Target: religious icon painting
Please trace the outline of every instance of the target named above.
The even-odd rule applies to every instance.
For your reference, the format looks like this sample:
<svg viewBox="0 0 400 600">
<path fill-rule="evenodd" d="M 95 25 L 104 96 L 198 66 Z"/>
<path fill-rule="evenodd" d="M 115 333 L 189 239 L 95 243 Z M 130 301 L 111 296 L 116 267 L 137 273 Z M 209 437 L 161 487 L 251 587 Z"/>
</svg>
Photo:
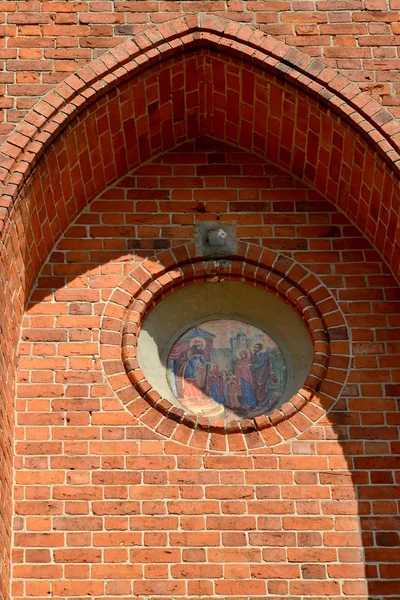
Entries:
<svg viewBox="0 0 400 600">
<path fill-rule="evenodd" d="M 246 322 L 230 318 L 209 320 L 192 327 L 177 339 L 169 351 L 167 363 L 167 375 L 169 384 L 175 397 L 183 408 L 198 416 L 230 420 L 248 418 L 271 412 L 279 403 L 285 391 L 287 382 L 287 365 L 282 351 L 275 341 L 264 331 Z"/>
</svg>

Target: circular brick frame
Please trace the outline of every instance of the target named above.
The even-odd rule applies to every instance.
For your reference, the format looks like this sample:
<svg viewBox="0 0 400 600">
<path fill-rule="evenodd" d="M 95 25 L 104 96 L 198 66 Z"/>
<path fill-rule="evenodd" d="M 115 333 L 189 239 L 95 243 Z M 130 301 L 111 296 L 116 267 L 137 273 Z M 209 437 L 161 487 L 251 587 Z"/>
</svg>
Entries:
<svg viewBox="0 0 400 600">
<path fill-rule="evenodd" d="M 350 361 L 348 335 L 343 316 L 334 298 L 317 277 L 289 258 L 258 246 L 241 242 L 236 255 L 228 261 L 205 261 L 203 257 L 196 256 L 195 244 L 187 244 L 159 254 L 134 267 L 132 271 L 114 291 L 104 311 L 100 339 L 100 353 L 104 369 L 112 388 L 119 399 L 134 416 L 164 436 L 193 446 L 226 451 L 226 442 L 231 450 L 251 450 L 275 445 L 295 437 L 310 427 L 331 408 L 339 396 L 345 381 Z M 167 296 L 183 286 L 226 279 L 245 282 L 273 293 L 296 310 L 304 321 L 310 333 L 314 349 L 313 365 L 303 387 L 289 400 L 270 414 L 228 423 L 221 419 L 212 420 L 187 413 L 161 396 L 146 379 L 137 361 L 137 342 L 143 321 L 155 305 Z"/>
</svg>

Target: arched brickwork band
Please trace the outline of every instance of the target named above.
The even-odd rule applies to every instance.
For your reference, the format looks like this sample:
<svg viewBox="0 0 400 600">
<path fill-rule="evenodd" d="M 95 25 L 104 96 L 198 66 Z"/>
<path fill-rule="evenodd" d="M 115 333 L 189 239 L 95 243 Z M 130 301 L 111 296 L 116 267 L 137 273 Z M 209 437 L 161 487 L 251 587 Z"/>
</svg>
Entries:
<svg viewBox="0 0 400 600">
<path fill-rule="evenodd" d="M 163 435 L 184 443 L 213 450 L 251 450 L 280 443 L 298 435 L 310 427 L 332 407 L 341 392 L 349 365 L 349 340 L 343 316 L 331 294 L 314 275 L 291 259 L 254 245 L 240 243 L 237 253 L 231 260 L 219 263 L 214 261 L 207 262 L 196 256 L 195 244 L 180 246 L 145 260 L 140 266 L 136 266 L 112 294 L 104 313 L 100 341 L 103 366 L 112 389 L 132 414 Z M 305 322 L 312 338 L 314 349 L 313 365 L 302 389 L 281 407 L 269 415 L 227 423 L 222 420 L 211 420 L 188 414 L 160 396 L 146 379 L 137 361 L 137 342 L 143 321 L 156 303 L 183 286 L 215 280 L 243 281 L 273 293 L 296 310 Z M 222 438 L 217 434 L 228 434 L 228 439 Z"/>
<path fill-rule="evenodd" d="M 94 102 L 104 107 L 104 95 L 166 59 L 200 47 L 240 59 L 242 64 L 252 65 L 242 78 L 243 85 L 240 99 L 238 87 L 228 80 L 220 68 L 211 66 L 207 69 L 212 75 L 208 86 L 201 80 L 198 100 L 183 101 L 183 95 L 174 90 L 178 98 L 173 109 L 175 143 L 184 130 L 187 138 L 199 133 L 198 128 L 184 126 L 184 113 L 201 113 L 200 126 L 204 133 L 239 144 L 263 155 L 302 178 L 332 200 L 355 221 L 377 247 L 398 276 L 400 262 L 397 187 L 386 167 L 398 174 L 400 159 L 398 148 L 400 125 L 388 111 L 344 77 L 311 57 L 257 30 L 222 18 L 201 14 L 178 19 L 148 30 L 108 52 L 63 81 L 38 104 L 2 147 L 0 177 L 5 186 L 0 204 L 3 227 L 13 212 L 18 194 L 40 158 L 62 130 Z M 164 126 L 152 140 L 136 140 L 139 147 L 133 152 L 131 136 L 127 135 L 127 122 L 132 127 L 132 112 L 121 106 L 113 116 L 109 143 L 115 165 L 93 164 L 93 148 L 89 149 L 91 174 L 96 180 L 82 190 L 73 177 L 68 187 L 76 185 L 75 194 L 79 206 L 92 198 L 98 190 L 95 185 L 108 185 L 129 168 L 168 148 Z M 341 120 L 352 124 L 348 132 L 338 131 L 333 115 L 326 114 L 318 123 L 302 114 L 305 108 L 289 97 L 297 89 L 340 116 Z M 152 116 L 147 126 L 166 120 L 166 111 L 157 110 L 171 93 L 170 83 L 164 77 L 161 97 L 154 96 L 154 90 L 137 103 L 148 104 L 149 110 L 139 112 L 143 117 L 136 133 L 139 139 L 146 129 L 145 120 Z M 257 94 L 253 68 L 289 83 L 284 99 L 275 92 L 267 99 L 265 89 Z M 74 166 L 80 146 L 69 144 L 57 150 L 54 167 L 61 170 L 63 165 Z M 195 96 L 199 76 L 193 72 L 184 83 L 186 94 Z M 354 138 L 353 130 L 366 139 L 366 146 Z M 275 107 L 279 109 L 265 121 L 262 115 Z M 92 118 L 85 125 L 88 133 L 95 125 Z M 376 162 L 372 148 L 378 152 L 384 163 Z M 225 100 L 229 89 L 229 104 Z M 257 120 L 251 111 L 257 110 Z M 235 109 L 236 97 L 240 105 Z"/>
</svg>

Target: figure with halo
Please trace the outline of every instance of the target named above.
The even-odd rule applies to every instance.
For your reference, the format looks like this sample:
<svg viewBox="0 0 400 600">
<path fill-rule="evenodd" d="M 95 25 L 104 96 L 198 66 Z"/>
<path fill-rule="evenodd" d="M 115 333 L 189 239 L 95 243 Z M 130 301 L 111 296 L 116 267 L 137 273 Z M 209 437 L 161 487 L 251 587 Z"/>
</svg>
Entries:
<svg viewBox="0 0 400 600">
<path fill-rule="evenodd" d="M 251 368 L 250 352 L 247 348 L 241 347 L 237 352 L 237 360 L 235 368 L 238 393 L 239 398 L 240 396 L 240 402 L 242 407 L 246 407 L 257 408 L 257 400 L 253 388 L 253 378 Z"/>
<path fill-rule="evenodd" d="M 206 343 L 204 339 L 200 338 L 195 338 L 191 341 L 189 350 L 180 359 L 178 369 L 182 375 L 183 397 L 194 397 L 201 396 L 207 380 L 207 362 L 204 354 L 204 350 Z"/>
</svg>

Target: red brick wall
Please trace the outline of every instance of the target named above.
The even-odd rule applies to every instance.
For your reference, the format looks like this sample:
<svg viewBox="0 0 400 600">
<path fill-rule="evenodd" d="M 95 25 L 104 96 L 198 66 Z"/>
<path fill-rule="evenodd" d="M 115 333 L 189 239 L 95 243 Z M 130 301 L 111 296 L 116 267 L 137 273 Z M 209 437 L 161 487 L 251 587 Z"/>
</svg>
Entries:
<svg viewBox="0 0 400 600">
<path fill-rule="evenodd" d="M 154 23 L 159 19 L 169 21 L 174 15 L 177 7 L 184 12 L 203 10 L 225 14 L 240 22 L 250 18 L 250 23 L 256 24 L 263 13 L 280 25 L 290 22 L 290 17 L 297 19 L 290 25 L 297 39 L 280 30 L 288 45 L 304 39 L 306 52 L 315 54 L 353 79 L 370 72 L 374 83 L 379 82 L 379 88 L 371 90 L 388 105 L 397 105 L 396 95 L 388 96 L 387 83 L 391 92 L 395 90 L 398 77 L 396 66 L 396 36 L 384 37 L 390 29 L 395 35 L 398 17 L 396 5 L 384 6 L 377 3 L 335 3 L 333 8 L 326 2 L 317 3 L 316 12 L 314 5 L 281 3 L 279 8 L 273 3 L 229 3 L 227 13 L 225 3 L 150 3 L 132 2 L 121 5 L 117 3 L 77 2 L 60 3 L 52 2 L 6 2 L 3 11 L 5 37 L 0 39 L 0 51 L 5 61 L 5 68 L 0 77 L 4 95 L 0 102 L 3 120 L 0 131 L 3 136 L 8 134 L 31 106 L 36 105 L 9 143 L 4 144 L 0 156 L 0 180 L 7 180 L 8 186 L 0 200 L 0 228 L 2 236 L 0 286 L 1 313 L 0 322 L 1 343 L 0 358 L 0 430 L 2 438 L 0 444 L 0 556 L 4 558 L 4 564 L 0 563 L 1 594 L 7 593 L 10 547 L 13 415 L 15 352 L 24 305 L 39 270 L 55 243 L 78 213 L 87 203 L 130 169 L 185 140 L 200 134 L 209 134 L 257 151 L 263 156 L 279 163 L 280 167 L 302 177 L 320 192 L 307 191 L 307 201 L 318 199 L 318 206 L 324 206 L 323 196 L 331 200 L 350 216 L 384 257 L 395 273 L 400 271 L 399 203 L 397 179 L 387 166 L 396 167 L 399 124 L 390 114 L 358 93 L 357 88 L 327 69 L 322 70 L 315 63 L 307 62 L 306 57 L 295 53 L 289 56 L 286 48 L 280 46 L 265 59 L 270 71 L 278 64 L 278 74 L 284 72 L 287 79 L 293 82 L 297 77 L 303 90 L 302 92 L 267 73 L 258 91 L 268 89 L 269 96 L 261 95 L 261 100 L 254 111 L 252 107 L 254 98 L 248 91 L 251 87 L 256 67 L 245 68 L 233 59 L 225 60 L 218 69 L 215 58 L 207 64 L 200 52 L 195 62 L 173 60 L 173 93 L 170 99 L 165 92 L 166 81 L 163 77 L 157 79 L 160 70 L 154 60 L 160 49 L 149 51 L 145 60 L 153 61 L 153 73 L 100 97 L 105 85 L 112 86 L 117 77 L 124 77 L 127 68 L 133 68 L 128 61 L 131 50 L 137 48 L 134 44 L 119 49 L 113 56 L 109 55 L 69 80 L 69 84 L 59 88 L 42 103 L 35 104 L 47 90 L 69 73 L 65 69 L 76 70 L 77 61 L 86 61 L 101 54 L 106 47 L 113 46 L 137 28 L 112 37 L 120 23 L 86 24 L 77 22 L 80 13 L 89 18 L 110 17 L 108 11 L 119 9 L 129 27 L 147 27 L 149 20 Z M 265 189 L 263 198 L 251 200 L 262 204 L 256 212 L 249 210 L 249 220 L 262 217 L 262 222 L 251 226 L 263 233 L 255 239 L 246 230 L 251 224 L 241 223 L 242 233 L 255 243 L 278 244 L 281 237 L 286 239 L 283 244 L 291 244 L 293 239 L 307 247 L 294 249 L 284 246 L 283 252 L 296 254 L 303 260 L 312 259 L 305 265 L 314 269 L 313 260 L 320 258 L 327 252 L 332 261 L 325 258 L 320 264 L 331 272 L 321 274 L 325 283 L 344 307 L 350 311 L 361 310 L 360 315 L 346 315 L 348 325 L 355 331 L 353 364 L 358 381 L 351 382 L 335 411 L 311 431 L 326 437 L 314 441 L 309 451 L 318 452 L 325 457 L 324 465 L 315 470 L 313 477 L 320 481 L 320 472 L 340 463 L 347 468 L 343 481 L 351 478 L 355 487 L 344 491 L 360 498 L 360 510 L 370 510 L 365 514 L 391 514 L 390 518 L 362 522 L 366 532 L 355 542 L 367 546 L 368 575 L 371 585 L 370 594 L 378 597 L 399 591 L 385 583 L 385 591 L 375 588 L 378 576 L 382 578 L 397 572 L 392 566 L 397 557 L 397 551 L 389 547 L 398 545 L 398 537 L 393 531 L 396 525 L 397 494 L 394 458 L 388 458 L 390 453 L 398 453 L 396 440 L 397 425 L 394 400 L 398 397 L 398 319 L 395 312 L 398 307 L 398 296 L 395 282 L 375 251 L 367 248 L 368 242 L 363 240 L 364 247 L 340 247 L 340 242 L 348 243 L 344 223 L 340 224 L 343 239 L 330 238 L 324 229 L 314 230 L 314 238 L 302 228 L 316 225 L 312 222 L 292 224 L 287 222 L 295 214 L 304 214 L 294 202 L 290 201 L 290 211 L 282 214 L 283 224 L 263 222 L 268 216 L 270 199 L 279 200 L 273 188 L 271 197 Z M 70 381 L 54 371 L 45 367 L 37 373 L 28 374 L 30 389 L 40 394 L 40 386 L 49 385 L 55 394 L 72 386 L 77 394 L 79 389 L 86 391 L 86 385 L 95 385 L 95 381 Z M 87 427 L 89 419 L 96 419 L 97 409 L 102 409 L 101 415 L 107 412 L 121 414 L 120 406 L 100 396 L 101 390 L 93 399 L 93 416 L 84 416 L 81 424 L 72 405 L 60 405 L 44 416 L 51 421 L 43 426 L 51 434 L 50 428 L 61 421 L 55 415 L 58 411 L 74 413 L 69 427 L 78 426 Z M 168 230 L 168 224 L 156 224 L 151 220 L 159 213 L 151 213 L 150 223 L 124 223 L 135 235 L 130 250 L 149 252 L 154 239 L 144 227 L 155 227 L 160 230 L 160 244 L 165 244 L 164 229 Z M 353 31 L 353 35 L 330 35 L 329 45 L 324 45 L 322 30 L 324 23 L 315 23 L 315 15 L 326 15 L 328 28 L 343 19 L 340 26 L 343 34 L 344 21 L 361 23 L 368 28 L 368 35 Z M 84 257 L 85 252 L 80 245 L 68 252 L 77 263 L 68 263 L 68 274 L 63 273 L 63 266 L 58 273 L 42 273 L 41 277 L 58 278 L 73 286 L 66 278 L 73 268 L 78 271 L 72 276 L 80 283 L 87 275 L 78 260 L 92 260 L 92 253 Z M 72 333 L 58 343 L 96 344 L 95 329 L 89 333 Z M 49 336 L 58 323 L 57 316 L 46 315 L 43 321 L 39 315 L 32 329 L 41 329 Z M 281 446 L 279 452 L 271 451 L 277 462 L 267 468 L 282 470 L 284 460 L 278 455 L 282 449 L 289 455 L 297 455 L 297 446 Z M 230 52 L 230 45 L 245 56 L 253 53 L 254 48 L 224 39 L 223 52 Z M 28 437 L 41 429 L 40 425 L 20 424 L 16 434 L 20 443 L 34 443 L 34 439 L 20 440 L 21 426 L 35 431 L 21 432 Z M 327 453 L 336 449 L 346 455 L 336 463 L 331 456 L 325 456 L 319 444 L 330 443 Z M 121 235 L 117 240 L 105 239 L 104 246 L 97 250 L 103 253 L 119 253 L 119 247 L 108 247 L 121 241 Z M 29 456 L 27 469 L 39 469 L 43 474 L 45 462 L 40 457 Z M 111 288 L 94 288 L 90 288 L 93 297 L 100 297 L 99 310 Z M 109 268 L 111 272 L 100 273 L 101 277 L 122 277 L 125 268 L 120 264 L 118 273 L 112 272 L 118 262 L 111 261 Z M 33 406 L 42 412 L 41 403 L 49 407 L 56 397 L 50 395 L 33 401 Z M 73 121 L 68 121 L 88 99 L 94 102 Z M 84 365 L 83 361 L 60 355 L 74 371 L 78 363 Z M 229 101 L 226 96 L 222 73 L 229 73 L 230 83 Z M 86 481 L 73 480 L 77 475 L 69 472 L 65 482 L 86 486 Z M 369 458 L 363 462 L 363 452 L 385 456 L 383 461 Z M 73 301 L 63 318 L 76 317 L 74 310 L 81 310 L 80 305 L 72 308 Z M 254 34 L 243 27 L 238 34 L 241 42 Z M 93 365 L 94 378 L 100 376 L 99 361 L 95 354 Z M 225 467 L 222 463 L 218 482 L 225 486 Z M 111 434 L 105 429 L 101 443 L 105 442 L 108 435 L 122 435 L 111 427 Z M 25 180 L 42 154 L 46 153 L 29 180 Z M 327 53 L 337 51 L 341 54 L 336 64 Z M 330 483 L 330 497 L 336 501 L 336 485 Z M 158 457 L 161 447 L 159 441 L 150 450 Z M 319 31 L 321 45 L 317 46 L 314 34 L 315 25 Z M 43 297 L 36 290 L 35 305 L 40 307 Z M 146 454 L 146 441 L 140 441 L 140 456 Z M 45 485 L 37 485 L 34 492 L 46 494 Z M 66 443 L 54 437 L 43 443 L 58 444 Z M 84 380 L 89 369 L 87 360 L 80 376 Z M 335 560 L 343 562 L 345 553 L 336 551 Z M 158 43 L 160 34 L 153 32 L 149 41 Z M 368 494 L 382 494 L 384 499 L 367 499 Z M 69 544 L 72 540 L 58 529 L 64 543 Z M 89 430 L 94 433 L 101 424 L 94 421 Z M 35 556 L 35 541 L 31 548 L 34 552 L 23 557 L 29 560 Z M 296 533 L 296 544 L 304 544 L 304 538 Z M 165 443 L 165 452 L 176 452 L 175 448 Z M 367 272 L 354 273 L 354 261 L 359 267 Z M 58 311 L 63 302 L 58 301 L 50 305 Z M 143 485 L 152 485 L 147 474 L 143 478 Z M 29 527 L 35 526 L 34 516 L 29 514 Z M 174 468 L 181 468 L 183 458 L 173 463 Z M 301 74 L 292 67 L 297 61 L 301 66 Z M 278 63 L 283 52 L 287 61 L 284 65 Z M 44 349 L 54 343 L 51 339 L 43 342 Z M 116 59 L 125 65 L 119 69 L 114 67 Z M 21 560 L 21 550 L 16 550 L 15 561 Z M 174 218 L 189 216 L 186 212 L 176 213 Z M 87 451 L 91 452 L 94 441 L 86 443 Z M 389 471 L 381 476 L 377 471 L 382 467 Z M 218 22 L 213 43 L 219 39 Z M 95 322 L 97 314 L 84 315 L 86 323 L 88 315 Z M 171 45 L 176 48 L 182 41 L 175 39 Z M 336 370 L 336 375 L 348 373 L 342 368 Z M 235 37 L 234 28 L 228 24 L 229 33 Z M 377 559 L 386 563 L 378 568 L 375 564 Z M 109 227 L 104 221 L 92 226 Z M 134 247 L 140 236 L 141 250 Z M 246 542 L 256 546 L 246 533 Z M 317 569 L 311 577 L 319 578 L 320 574 Z M 338 114 L 351 122 L 352 126 L 345 123 Z M 267 213 L 260 214 L 265 201 Z M 187 36 L 191 45 L 196 35 Z M 319 96 L 323 101 L 322 106 L 314 99 Z M 373 526 L 378 533 L 366 533 Z M 26 496 L 17 500 L 30 500 L 28 491 Z M 19 595 L 25 593 L 17 587 L 15 593 Z M 170 32 L 166 25 L 161 36 Z M 302 593 L 294 587 L 289 593 Z M 304 96 L 304 89 L 315 98 Z M 82 93 L 71 97 L 71 90 Z M 42 451 L 50 450 L 52 446 L 43 446 Z M 254 489 L 256 501 L 262 500 Z M 328 227 L 328 234 L 333 224 L 322 223 Z M 189 222 L 182 230 L 191 230 Z M 362 441 L 363 436 L 370 437 L 371 441 Z M 294 475 L 291 483 L 299 485 Z M 104 267 L 110 260 L 103 257 Z M 83 578 L 87 577 L 87 571 L 82 569 Z M 279 520 L 280 529 L 287 527 Z M 43 552 L 41 557 L 47 559 L 49 555 Z M 61 129 L 65 128 L 61 136 L 56 138 Z M 317 210 L 317 219 L 324 215 Z M 240 203 L 244 200 L 239 197 L 234 202 Z M 356 45 L 339 47 L 343 43 Z M 82 235 L 82 229 L 77 229 L 77 235 Z M 78 339 L 89 334 L 90 339 Z M 204 440 L 200 434 L 195 441 Z M 344 440 L 339 442 L 333 441 L 337 437 Z M 383 482 L 387 487 L 374 485 Z M 348 224 L 349 231 L 357 231 Z M 332 589 L 328 594 L 333 595 L 337 592 Z M 68 49 L 67 61 L 63 54 Z M 132 24 L 132 18 L 141 22 Z M 326 485 L 326 479 L 317 486 Z M 321 505 L 318 509 L 324 511 L 326 507 Z M 115 229 L 123 224 L 114 223 Z M 353 233 L 359 241 L 364 239 Z M 308 586 L 310 593 L 314 593 L 313 588 Z M 145 49 L 148 42 L 143 37 Z M 134 216 L 141 215 L 140 208 Z M 66 320 L 62 326 L 68 329 Z M 43 589 L 39 587 L 37 591 L 42 594 Z M 132 218 L 131 208 L 127 215 Z M 20 189 L 21 181 L 26 186 Z M 195 456 L 204 456 L 200 451 Z M 265 527 L 257 522 L 256 527 Z M 50 574 L 44 570 L 45 578 Z M 352 577 L 349 571 L 345 577 Z M 23 405 L 30 400 L 22 400 Z M 55 257 L 54 264 L 60 259 Z"/>
<path fill-rule="evenodd" d="M 338 70 L 393 110 L 399 118 L 399 59 L 397 55 L 400 27 L 399 0 L 322 0 L 314 3 L 309 1 L 224 1 L 101 1 L 88 0 L 74 1 L 8 1 L 0 3 L 2 18 L 0 55 L 5 68 L 0 77 L 1 90 L 4 94 L 0 107 L 3 111 L 0 134 L 6 136 L 40 97 L 77 68 L 151 24 L 163 23 L 181 15 L 208 12 L 258 27 L 262 31 L 277 37 L 285 42 L 321 59 L 330 66 Z"/>
<path fill-rule="evenodd" d="M 24 318 L 19 362 L 16 443 L 15 534 L 13 595 L 17 598 L 32 596 L 72 597 L 85 595 L 173 597 L 271 597 L 386 598 L 399 595 L 398 477 L 396 457 L 399 449 L 398 414 L 400 321 L 398 285 L 374 249 L 344 215 L 295 178 L 259 158 L 220 143 L 203 140 L 195 145 L 189 143 L 143 166 L 100 195 L 67 229 L 42 269 Z M 343 314 L 351 343 L 351 369 L 335 366 L 342 375 L 343 388 L 332 411 L 289 442 L 244 453 L 215 452 L 186 445 L 155 432 L 156 423 L 138 421 L 120 404 L 103 371 L 99 347 L 101 316 L 114 289 L 141 259 L 192 239 L 194 222 L 216 218 L 236 225 L 239 238 L 277 251 L 305 265 L 334 295 Z"/>
</svg>

